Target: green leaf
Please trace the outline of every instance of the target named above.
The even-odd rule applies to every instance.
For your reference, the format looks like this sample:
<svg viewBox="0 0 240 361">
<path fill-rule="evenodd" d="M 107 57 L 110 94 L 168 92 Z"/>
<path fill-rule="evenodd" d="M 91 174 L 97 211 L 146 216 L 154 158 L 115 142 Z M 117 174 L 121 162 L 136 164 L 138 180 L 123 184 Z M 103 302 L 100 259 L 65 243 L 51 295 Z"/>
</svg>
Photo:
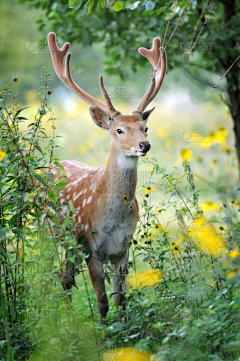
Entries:
<svg viewBox="0 0 240 361">
<path fill-rule="evenodd" d="M 50 215 L 47 216 L 47 217 L 56 224 L 61 225 L 60 221 L 54 216 Z"/>
<path fill-rule="evenodd" d="M 122 2 L 118 1 L 117 0 L 114 4 L 113 9 L 115 11 L 120 11 L 121 10 L 123 6 Z"/>
<path fill-rule="evenodd" d="M 69 7 L 72 8 L 74 7 L 75 10 L 79 9 L 82 3 L 82 0 L 69 0 Z"/>
<path fill-rule="evenodd" d="M 41 147 L 39 145 L 35 145 L 35 147 L 33 148 L 35 148 L 40 152 L 43 154 Z"/>
<path fill-rule="evenodd" d="M 0 347 L 3 348 L 3 347 L 6 342 L 6 340 L 2 340 L 1 342 L 0 340 Z"/>
<path fill-rule="evenodd" d="M 47 204 L 50 208 L 53 208 L 56 212 L 57 208 L 56 210 L 56 205 L 52 202 L 48 201 Z"/>
<path fill-rule="evenodd" d="M 86 5 L 87 7 L 87 9 L 88 13 L 92 13 L 94 2 L 93 0 L 89 0 Z"/>
<path fill-rule="evenodd" d="M 48 187 L 48 185 L 45 179 L 41 176 L 37 174 L 34 174 L 35 179 L 36 179 L 41 182 L 41 183 L 47 187 Z"/>
</svg>

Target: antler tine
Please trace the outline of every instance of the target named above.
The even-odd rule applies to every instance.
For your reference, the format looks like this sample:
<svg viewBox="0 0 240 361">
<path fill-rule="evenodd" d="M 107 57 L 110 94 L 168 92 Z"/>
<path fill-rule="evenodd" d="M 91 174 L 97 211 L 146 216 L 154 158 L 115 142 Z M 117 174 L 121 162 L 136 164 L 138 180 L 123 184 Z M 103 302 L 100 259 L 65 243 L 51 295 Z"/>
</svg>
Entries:
<svg viewBox="0 0 240 361">
<path fill-rule="evenodd" d="M 48 35 L 48 42 L 52 58 L 54 68 L 56 73 L 62 82 L 71 90 L 82 99 L 89 104 L 97 107 L 101 109 L 106 112 L 110 116 L 114 116 L 113 111 L 114 107 L 110 108 L 93 97 L 87 93 L 82 89 L 73 81 L 70 70 L 70 63 L 71 53 L 68 53 L 66 58 L 65 67 L 64 64 L 64 58 L 69 48 L 70 43 L 65 43 L 61 49 L 59 49 L 56 43 L 56 37 L 55 33 L 51 32 Z"/>
<path fill-rule="evenodd" d="M 155 87 L 155 73 L 153 74 L 151 74 L 151 83 L 149 88 L 145 95 L 141 101 L 135 109 L 133 113 L 138 112 L 138 113 L 142 113 L 147 106 L 149 102 L 149 100 L 153 91 Z"/>
<path fill-rule="evenodd" d="M 167 62 L 165 50 L 162 46 L 161 48 L 161 42 L 160 38 L 156 37 L 153 40 L 152 48 L 150 49 L 142 48 L 142 47 L 138 49 L 139 53 L 144 56 L 149 60 L 152 65 L 154 69 L 155 79 L 155 85 L 153 90 L 146 102 L 143 109 L 145 109 L 150 102 L 154 99 L 160 89 L 161 86 L 166 72 Z"/>
<path fill-rule="evenodd" d="M 108 94 L 103 82 L 103 76 L 101 75 L 99 79 L 100 88 L 103 96 L 107 105 L 107 106 L 110 111 L 112 115 L 112 117 L 113 117 L 118 114 L 120 114 L 120 112 L 115 109 Z"/>
</svg>

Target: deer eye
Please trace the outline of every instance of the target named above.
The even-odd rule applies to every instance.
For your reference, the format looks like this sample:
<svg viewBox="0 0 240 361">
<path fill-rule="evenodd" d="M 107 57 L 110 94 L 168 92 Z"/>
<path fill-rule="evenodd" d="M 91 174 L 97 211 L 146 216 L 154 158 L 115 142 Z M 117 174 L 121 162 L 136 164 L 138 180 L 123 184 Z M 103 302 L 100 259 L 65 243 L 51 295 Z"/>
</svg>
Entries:
<svg viewBox="0 0 240 361">
<path fill-rule="evenodd" d="M 124 133 L 119 127 L 117 130 L 118 134 L 120 134 Z"/>
<path fill-rule="evenodd" d="M 148 128 L 146 128 L 145 131 L 146 134 L 148 132 Z"/>
</svg>

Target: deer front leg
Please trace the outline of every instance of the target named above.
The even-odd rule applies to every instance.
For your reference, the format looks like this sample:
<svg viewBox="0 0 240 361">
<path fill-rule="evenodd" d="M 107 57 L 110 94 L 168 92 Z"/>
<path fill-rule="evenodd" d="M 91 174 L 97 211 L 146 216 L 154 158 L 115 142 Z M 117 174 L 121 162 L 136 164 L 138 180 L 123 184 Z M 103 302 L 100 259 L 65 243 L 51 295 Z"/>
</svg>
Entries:
<svg viewBox="0 0 240 361">
<path fill-rule="evenodd" d="M 118 261 L 111 265 L 113 270 L 117 273 L 113 275 L 112 282 L 112 292 L 117 294 L 113 294 L 113 299 L 115 304 L 117 308 L 121 305 L 125 311 L 126 307 L 126 300 L 125 295 L 123 289 L 124 288 L 126 275 L 128 274 L 128 248 L 122 257 L 121 255 L 121 257 Z M 121 321 L 123 316 L 119 311 L 118 316 L 119 321 Z"/>
<path fill-rule="evenodd" d="M 103 277 L 103 263 L 97 259 L 92 257 L 88 265 L 89 272 L 91 279 L 95 292 L 97 300 L 99 313 L 100 315 L 100 320 L 101 324 L 106 324 L 106 316 L 109 308 L 107 296 L 106 297 L 105 285 Z"/>
</svg>

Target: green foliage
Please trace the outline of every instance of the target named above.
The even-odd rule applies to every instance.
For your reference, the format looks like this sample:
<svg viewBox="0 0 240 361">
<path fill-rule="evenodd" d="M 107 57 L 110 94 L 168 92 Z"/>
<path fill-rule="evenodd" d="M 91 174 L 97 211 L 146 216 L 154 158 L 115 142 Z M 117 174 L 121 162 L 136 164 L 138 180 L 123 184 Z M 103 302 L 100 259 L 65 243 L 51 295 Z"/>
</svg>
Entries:
<svg viewBox="0 0 240 361">
<path fill-rule="evenodd" d="M 142 66 L 146 64 L 147 60 L 139 56 L 135 49 L 141 46 L 148 47 L 155 35 L 163 38 L 174 1 L 150 1 L 130 3 L 117 1 L 111 3 L 88 1 L 69 1 L 69 9 L 64 0 L 43 2 L 36 0 L 31 0 L 32 5 L 43 8 L 47 17 L 39 19 L 39 26 L 42 31 L 50 20 L 53 31 L 67 41 L 80 43 L 87 45 L 98 42 L 104 42 L 106 53 L 109 58 L 106 69 L 109 74 L 118 74 L 122 77 L 126 76 L 126 65 L 136 70 L 138 65 Z M 224 12 L 227 11 L 225 2 L 218 4 L 206 25 L 189 63 L 184 61 L 197 22 L 205 4 L 203 0 L 197 1 L 190 1 L 189 5 L 179 24 L 178 29 L 168 47 L 168 69 L 183 67 L 187 72 L 203 74 L 202 69 L 220 73 L 227 70 L 230 65 L 228 61 L 229 55 L 226 45 L 231 43 L 231 58 L 235 60 L 239 53 L 239 33 L 236 27 L 240 9 L 239 3 L 235 3 L 230 18 L 224 17 Z M 167 34 L 166 41 L 170 37 L 185 6 L 187 1 L 180 1 L 175 8 Z M 213 5 L 208 5 L 203 18 L 205 20 Z M 197 29 L 196 36 L 200 31 L 202 24 Z M 30 0 L 20 0 L 21 3 Z M 94 12 L 90 16 L 88 12 Z"/>
</svg>

